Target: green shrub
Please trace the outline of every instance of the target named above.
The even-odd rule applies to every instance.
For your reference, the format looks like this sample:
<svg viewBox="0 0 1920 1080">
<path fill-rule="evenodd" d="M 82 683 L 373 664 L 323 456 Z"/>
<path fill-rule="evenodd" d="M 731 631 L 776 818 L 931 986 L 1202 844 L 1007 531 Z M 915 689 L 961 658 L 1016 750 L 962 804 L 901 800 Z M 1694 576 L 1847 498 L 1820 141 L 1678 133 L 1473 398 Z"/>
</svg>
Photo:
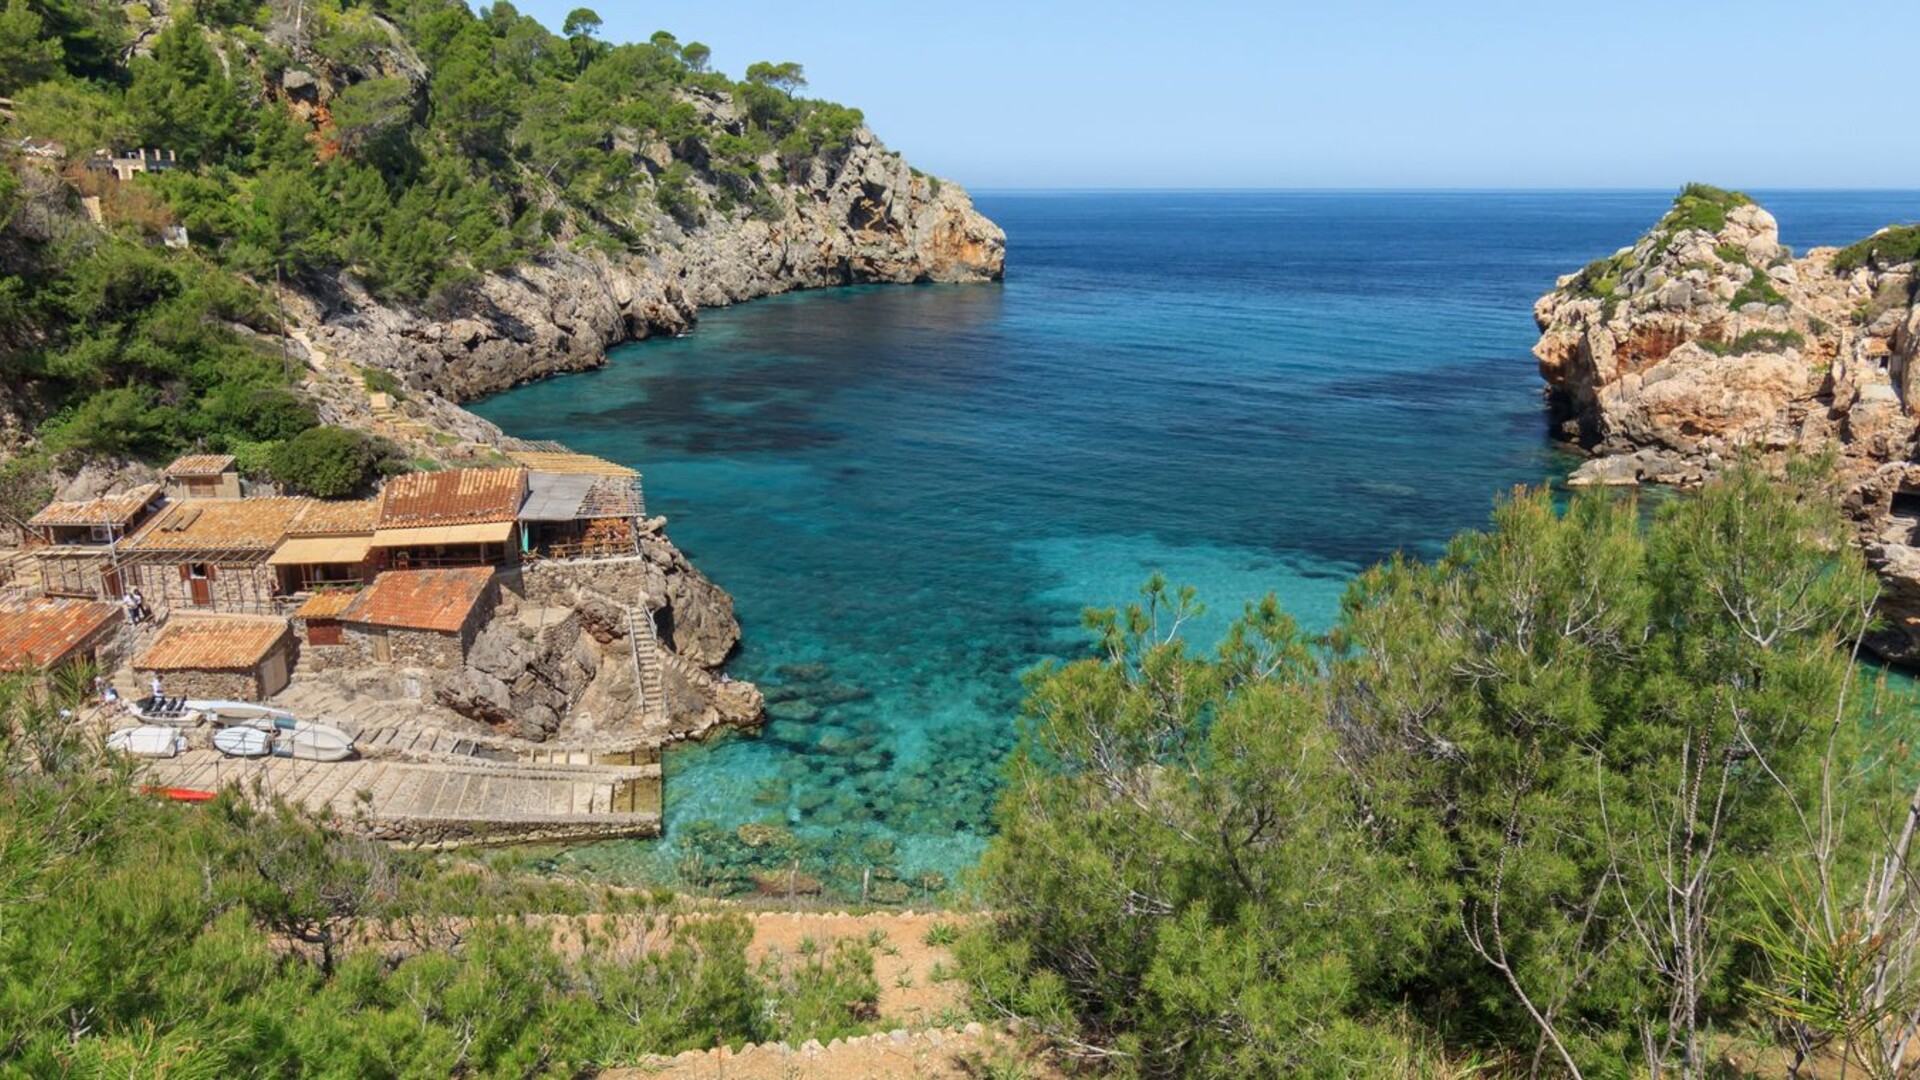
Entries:
<svg viewBox="0 0 1920 1080">
<path fill-rule="evenodd" d="M 1835 252 L 1831 264 L 1836 271 L 1847 272 L 1857 269 L 1871 261 L 1880 265 L 1891 265 L 1920 260 L 1920 224 L 1888 228 Z"/>
<path fill-rule="evenodd" d="M 1670 210 L 1655 227 L 1657 231 L 1672 234 L 1692 229 L 1718 233 L 1725 227 L 1728 212 L 1737 207 L 1750 204 L 1754 201 L 1742 192 L 1728 190 L 1701 183 L 1688 183 L 1677 195 Z"/>
<path fill-rule="evenodd" d="M 292 491 L 322 498 L 340 498 L 366 489 L 381 472 L 381 464 L 391 456 L 390 448 L 382 441 L 356 431 L 331 427 L 314 427 L 275 447 L 268 456 L 271 474 L 275 480 Z"/>
<path fill-rule="evenodd" d="M 1747 282 L 1736 292 L 1729 302 L 1731 307 L 1737 310 L 1749 303 L 1758 302 L 1770 306 L 1787 304 L 1787 298 L 1777 290 L 1771 279 L 1764 271 L 1756 269 L 1752 271 Z"/>
<path fill-rule="evenodd" d="M 1700 339 L 1700 345 L 1718 356 L 1741 355 L 1753 353 L 1781 353 L 1790 348 L 1802 348 L 1805 343 L 1804 336 L 1797 331 L 1763 329 L 1745 332 L 1731 342 L 1722 342 L 1709 339 Z"/>
<path fill-rule="evenodd" d="M 388 394 L 395 402 L 405 400 L 402 383 L 396 375 L 385 369 L 374 367 L 366 367 L 361 370 L 363 386 L 371 392 Z"/>
</svg>

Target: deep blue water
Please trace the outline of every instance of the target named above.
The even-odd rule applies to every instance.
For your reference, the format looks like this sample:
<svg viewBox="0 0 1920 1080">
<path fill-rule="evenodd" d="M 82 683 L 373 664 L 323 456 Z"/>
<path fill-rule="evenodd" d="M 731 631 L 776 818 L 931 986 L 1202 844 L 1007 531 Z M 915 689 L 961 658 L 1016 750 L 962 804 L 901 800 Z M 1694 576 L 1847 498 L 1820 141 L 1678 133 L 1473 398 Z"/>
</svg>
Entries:
<svg viewBox="0 0 1920 1080">
<path fill-rule="evenodd" d="M 1005 285 L 859 288 L 772 299 L 705 314 L 692 335 L 620 348 L 606 369 L 512 390 L 475 409 L 516 436 L 557 439 L 643 469 L 649 505 L 701 568 L 735 596 L 747 640 L 730 670 L 762 684 L 776 703 L 764 734 L 669 753 L 667 841 L 599 846 L 566 856 L 580 868 L 657 874 L 716 850 L 699 824 L 784 823 L 807 845 L 806 866 L 843 882 L 869 865 L 952 874 L 971 863 L 984 842 L 999 756 L 1012 741 L 1025 668 L 1084 649 L 1080 609 L 1126 602 L 1153 570 L 1197 587 L 1215 614 L 1195 631 L 1205 638 L 1245 601 L 1272 590 L 1308 627 L 1325 628 L 1352 573 L 1397 550 L 1429 555 L 1455 531 L 1482 525 L 1498 492 L 1563 476 L 1569 461 L 1546 444 L 1529 310 L 1557 276 L 1631 242 L 1663 212 L 1670 193 L 981 193 L 976 203 L 1010 235 Z M 1792 246 L 1849 242 L 1886 223 L 1920 216 L 1920 193 L 1762 193 Z"/>
</svg>

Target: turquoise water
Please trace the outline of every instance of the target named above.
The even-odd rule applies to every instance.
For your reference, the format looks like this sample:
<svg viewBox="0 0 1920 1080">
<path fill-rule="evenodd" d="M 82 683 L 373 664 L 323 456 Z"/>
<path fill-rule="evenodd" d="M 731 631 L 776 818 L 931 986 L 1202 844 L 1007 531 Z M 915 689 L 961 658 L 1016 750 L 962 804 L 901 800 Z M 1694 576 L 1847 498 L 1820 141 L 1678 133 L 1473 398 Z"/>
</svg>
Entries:
<svg viewBox="0 0 1920 1080">
<path fill-rule="evenodd" d="M 1529 309 L 1555 277 L 1630 242 L 1665 209 L 1665 192 L 1516 194 L 984 194 L 977 201 L 1010 235 L 1005 285 L 850 289 L 773 299 L 706 314 L 692 335 L 622 347 L 606 369 L 512 390 L 475 409 L 517 436 L 553 439 L 642 468 L 650 507 L 699 566 L 735 596 L 747 639 L 729 670 L 763 685 L 774 705 L 764 733 L 669 753 L 666 841 L 588 847 L 564 857 L 575 868 L 638 876 L 706 875 L 716 863 L 789 865 L 846 889 L 877 867 L 897 881 L 964 871 L 985 843 L 999 759 L 1013 739 L 1024 669 L 1084 650 L 1079 610 L 1126 602 L 1151 571 L 1197 587 L 1214 612 L 1194 633 L 1207 638 L 1246 600 L 1272 590 L 1307 626 L 1324 629 L 1351 574 L 1396 550 L 1430 555 L 1453 532 L 1483 524 L 1497 492 L 1564 476 L 1569 460 L 1546 444 Z M 1765 197 L 1790 244 L 1842 243 L 1920 211 L 1915 194 L 1789 193 Z M 748 823 L 779 824 L 795 837 L 746 848 L 736 830 Z"/>
</svg>

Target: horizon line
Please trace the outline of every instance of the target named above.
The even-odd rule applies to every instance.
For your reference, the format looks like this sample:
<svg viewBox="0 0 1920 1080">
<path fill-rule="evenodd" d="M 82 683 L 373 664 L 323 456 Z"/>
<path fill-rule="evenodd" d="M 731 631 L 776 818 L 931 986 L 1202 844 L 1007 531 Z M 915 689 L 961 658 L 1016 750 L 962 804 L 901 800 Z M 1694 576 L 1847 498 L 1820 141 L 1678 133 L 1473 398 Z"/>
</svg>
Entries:
<svg viewBox="0 0 1920 1080">
<path fill-rule="evenodd" d="M 1241 186 L 1123 186 L 963 185 L 969 192 L 1011 194 L 1417 194 L 1627 194 L 1672 193 L 1684 186 Z M 1823 193 L 1920 195 L 1920 187 L 1779 186 L 1763 184 L 1736 189 L 1774 193 Z"/>
</svg>

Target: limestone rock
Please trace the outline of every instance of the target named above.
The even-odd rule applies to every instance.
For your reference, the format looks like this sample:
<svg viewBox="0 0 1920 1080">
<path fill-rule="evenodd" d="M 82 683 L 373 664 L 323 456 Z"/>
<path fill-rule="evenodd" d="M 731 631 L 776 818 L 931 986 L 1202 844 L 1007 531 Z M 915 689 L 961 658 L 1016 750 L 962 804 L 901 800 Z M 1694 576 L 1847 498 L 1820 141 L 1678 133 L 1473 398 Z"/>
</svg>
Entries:
<svg viewBox="0 0 1920 1080">
<path fill-rule="evenodd" d="M 1816 249 L 1797 259 L 1780 244 L 1775 219 L 1755 205 L 1730 207 L 1719 231 L 1657 228 L 1628 249 L 1564 278 L 1534 305 L 1541 336 L 1534 349 L 1558 436 L 1595 456 L 1569 478 L 1574 485 L 1692 484 L 1747 454 L 1775 463 L 1794 452 L 1837 451 L 1844 506 L 1885 586 L 1881 607 L 1888 627 L 1868 642 L 1882 656 L 1920 662 L 1920 562 L 1911 519 L 1894 515 L 1894 499 L 1903 493 L 1920 497 L 1920 431 L 1912 407 L 1920 386 L 1920 314 L 1911 266 L 1866 266 L 1843 274 L 1833 270 L 1833 249 Z"/>
<path fill-rule="evenodd" d="M 774 189 L 782 216 L 769 222 L 741 208 L 689 226 L 663 216 L 650 232 L 656 247 L 641 255 L 613 256 L 555 246 L 530 262 L 479 278 L 431 314 L 379 302 L 347 274 L 319 280 L 288 300 L 299 322 L 323 350 L 357 364 L 386 368 L 414 390 L 462 401 L 544 376 L 599 366 L 612 344 L 691 329 L 699 307 L 723 305 L 797 289 L 866 283 L 998 281 L 1004 266 L 1005 233 L 975 210 L 962 187 L 921 175 L 862 128 L 845 155 L 815 161 L 805 177 Z M 728 102 L 695 101 L 715 126 L 738 125 Z"/>
</svg>

